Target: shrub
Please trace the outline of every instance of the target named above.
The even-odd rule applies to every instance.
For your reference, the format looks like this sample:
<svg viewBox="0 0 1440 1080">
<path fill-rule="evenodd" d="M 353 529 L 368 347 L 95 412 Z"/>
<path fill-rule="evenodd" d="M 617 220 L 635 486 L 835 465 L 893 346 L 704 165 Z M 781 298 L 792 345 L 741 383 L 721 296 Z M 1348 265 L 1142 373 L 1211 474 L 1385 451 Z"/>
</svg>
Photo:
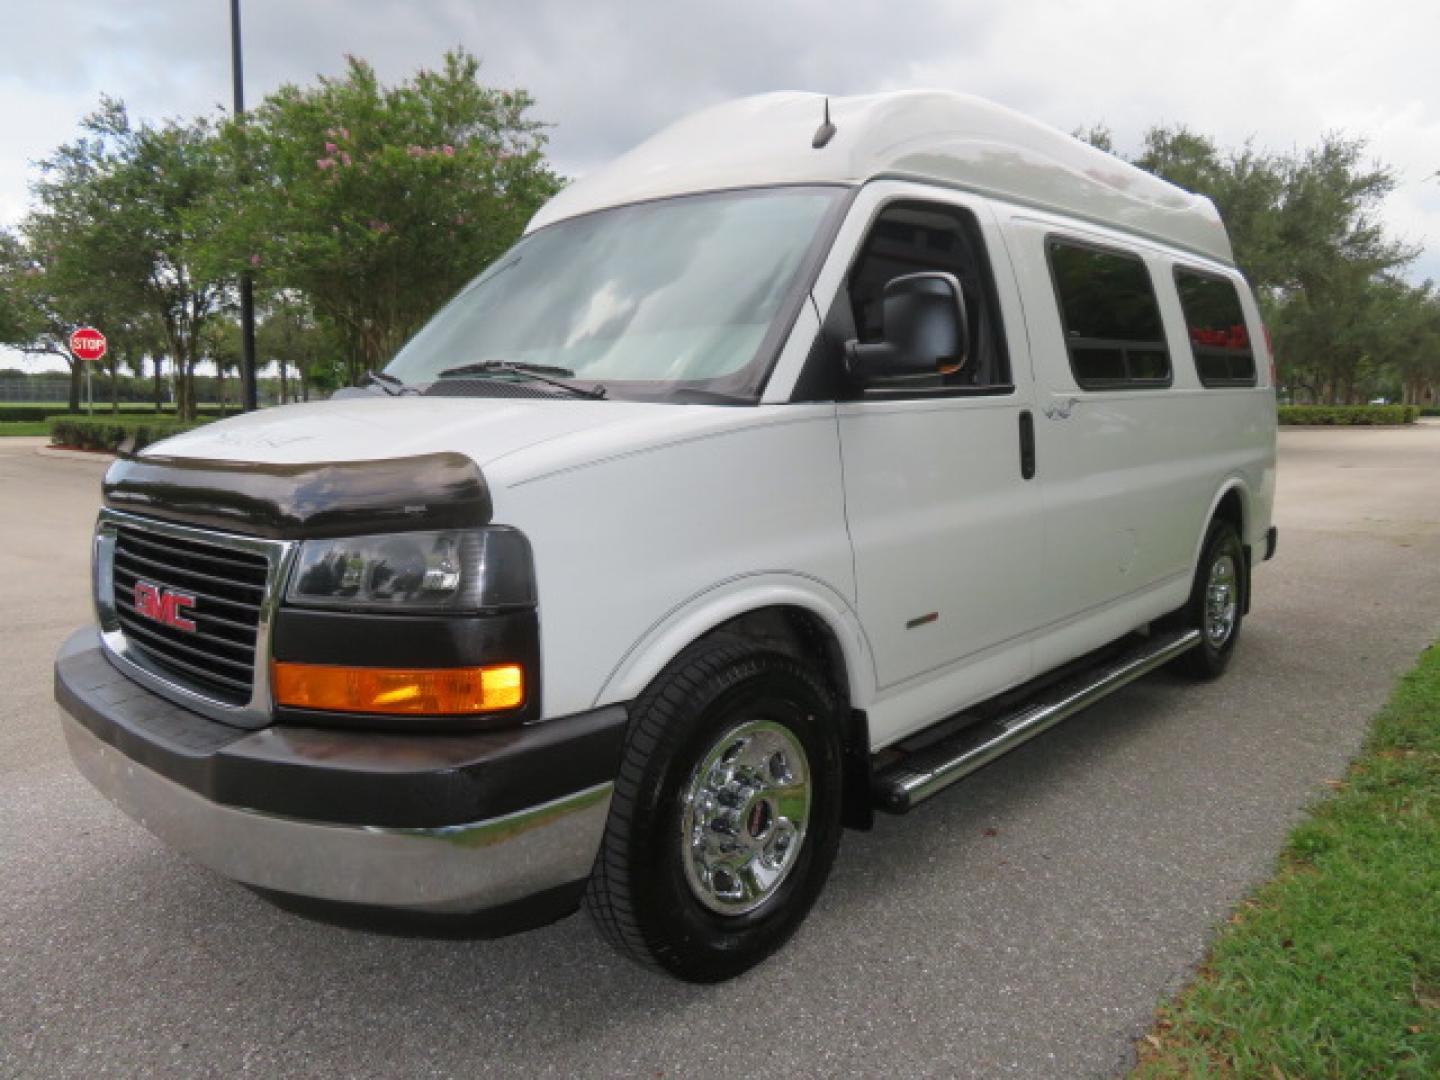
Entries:
<svg viewBox="0 0 1440 1080">
<path fill-rule="evenodd" d="M 1419 408 L 1419 415 L 1423 417 L 1440 417 L 1440 406 L 1427 406 Z"/>
<path fill-rule="evenodd" d="M 22 405 L 0 404 L 0 420 L 6 421 L 43 422 L 54 416 L 66 413 L 65 405 Z"/>
<path fill-rule="evenodd" d="M 84 412 L 71 414 L 64 403 L 52 404 L 16 403 L 0 402 L 0 421 L 44 421 L 54 418 L 70 416 L 87 416 Z M 160 416 L 173 418 L 175 414 L 170 406 L 157 415 L 153 410 L 153 405 L 148 403 L 131 403 L 121 402 L 120 417 Z M 113 416 L 109 403 L 97 401 L 94 414 L 95 419 Z M 211 403 L 201 403 L 196 408 L 203 414 L 219 415 L 219 406 Z M 237 410 L 233 405 L 229 411 L 233 413 Z"/>
<path fill-rule="evenodd" d="M 65 415 L 52 417 L 49 421 L 51 443 L 89 450 L 114 452 L 120 450 L 135 451 L 160 440 L 198 426 L 205 421 L 186 423 L 171 417 L 131 417 Z"/>
<path fill-rule="evenodd" d="M 1359 426 L 1396 426 L 1414 423 L 1420 410 L 1414 405 L 1366 405 L 1344 406 L 1306 405 L 1285 405 L 1279 407 L 1279 422 L 1283 425 Z"/>
</svg>

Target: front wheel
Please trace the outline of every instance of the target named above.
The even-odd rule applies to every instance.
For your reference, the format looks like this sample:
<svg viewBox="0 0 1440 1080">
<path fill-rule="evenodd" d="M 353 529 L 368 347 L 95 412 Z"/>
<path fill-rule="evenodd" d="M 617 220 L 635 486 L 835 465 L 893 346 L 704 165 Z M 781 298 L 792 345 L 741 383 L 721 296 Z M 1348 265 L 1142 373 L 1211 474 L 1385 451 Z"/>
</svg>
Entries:
<svg viewBox="0 0 1440 1080">
<path fill-rule="evenodd" d="M 841 761 L 836 696 L 821 676 L 791 657 L 724 639 L 699 643 L 683 654 L 636 702 L 604 839 L 587 892 L 587 905 L 604 935 L 623 953 L 689 981 L 714 982 L 739 974 L 780 948 L 805 917 L 829 874 L 841 833 Z"/>
<path fill-rule="evenodd" d="M 1175 660 L 1175 670 L 1193 678 L 1207 680 L 1218 678 L 1225 670 L 1235 649 L 1242 623 L 1244 606 L 1244 552 L 1237 533 L 1229 521 L 1215 520 L 1209 528 L 1189 600 L 1180 613 L 1182 625 L 1200 629 L 1201 643 Z"/>
</svg>

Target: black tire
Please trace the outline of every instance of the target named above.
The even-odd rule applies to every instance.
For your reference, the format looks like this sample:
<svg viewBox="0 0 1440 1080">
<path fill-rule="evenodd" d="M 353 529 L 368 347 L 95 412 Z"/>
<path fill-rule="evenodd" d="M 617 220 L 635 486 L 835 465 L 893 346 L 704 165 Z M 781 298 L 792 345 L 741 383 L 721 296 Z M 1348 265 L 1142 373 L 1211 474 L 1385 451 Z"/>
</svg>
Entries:
<svg viewBox="0 0 1440 1080">
<path fill-rule="evenodd" d="M 842 833 L 842 759 L 836 695 L 823 677 L 796 659 L 730 638 L 700 641 L 678 657 L 635 702 L 605 835 L 586 893 L 586 905 L 603 935 L 623 954 L 691 982 L 716 982 L 738 975 L 778 950 L 803 921 L 827 879 Z M 786 870 L 755 908 L 738 914 L 718 913 L 701 900 L 702 884 L 691 885 L 695 857 L 683 850 L 685 795 L 700 774 L 699 765 L 740 724 L 759 719 L 788 733 L 801 748 L 810 783 L 808 822 Z"/>
<path fill-rule="evenodd" d="M 1172 669 L 1189 678 L 1205 681 L 1216 679 L 1224 673 L 1234 652 L 1240 634 L 1245 604 L 1244 590 L 1248 587 L 1243 548 L 1233 525 L 1228 521 L 1217 519 L 1212 522 L 1207 532 L 1189 600 L 1178 614 L 1178 625 L 1201 629 L 1201 644 L 1183 654 L 1173 662 Z M 1218 619 L 1207 621 L 1208 592 L 1212 573 L 1218 564 L 1227 560 L 1231 571 L 1230 594 L 1233 601 L 1233 618 L 1228 622 L 1229 630 L 1218 640 L 1210 631 L 1226 621 Z"/>
</svg>

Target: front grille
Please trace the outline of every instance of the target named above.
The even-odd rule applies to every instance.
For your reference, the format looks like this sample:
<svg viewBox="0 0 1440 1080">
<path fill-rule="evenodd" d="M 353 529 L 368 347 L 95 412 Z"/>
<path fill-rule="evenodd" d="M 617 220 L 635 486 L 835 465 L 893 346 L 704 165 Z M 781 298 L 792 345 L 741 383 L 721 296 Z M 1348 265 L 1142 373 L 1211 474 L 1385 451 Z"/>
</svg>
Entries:
<svg viewBox="0 0 1440 1080">
<path fill-rule="evenodd" d="M 170 673 L 180 682 L 234 706 L 248 703 L 252 698 L 258 631 L 270 564 L 263 555 L 222 545 L 121 525 L 116 529 L 113 568 L 115 614 L 129 649 L 137 650 L 157 668 Z M 136 584 L 144 581 L 166 592 L 179 592 L 195 598 L 193 606 L 183 610 L 183 617 L 195 623 L 194 631 L 179 629 L 141 614 L 136 602 Z"/>
</svg>

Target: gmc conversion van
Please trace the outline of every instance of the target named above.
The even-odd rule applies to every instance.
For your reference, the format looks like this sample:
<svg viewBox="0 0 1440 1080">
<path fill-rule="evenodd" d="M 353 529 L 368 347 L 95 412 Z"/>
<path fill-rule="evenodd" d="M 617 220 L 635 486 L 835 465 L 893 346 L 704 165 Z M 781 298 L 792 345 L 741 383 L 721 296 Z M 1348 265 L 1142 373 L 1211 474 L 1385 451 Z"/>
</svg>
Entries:
<svg viewBox="0 0 1440 1080">
<path fill-rule="evenodd" d="M 1275 405 L 1263 327 L 1213 204 L 1015 113 L 964 95 L 910 92 L 841 99 L 779 93 L 729 103 L 684 120 L 553 198 L 510 252 L 486 269 L 405 346 L 365 392 L 216 422 L 118 460 L 108 473 L 93 547 L 97 625 L 75 633 L 56 660 L 56 692 L 71 753 L 93 785 L 164 840 L 223 874 L 265 891 L 349 912 L 387 909 L 533 925 L 588 905 L 604 935 L 627 954 L 691 981 L 723 980 L 764 959 L 798 927 L 825 882 L 844 827 L 867 827 L 874 809 L 902 813 L 1071 714 L 1162 664 L 1203 679 L 1225 671 L 1249 607 L 1252 564 L 1274 553 Z"/>
</svg>

